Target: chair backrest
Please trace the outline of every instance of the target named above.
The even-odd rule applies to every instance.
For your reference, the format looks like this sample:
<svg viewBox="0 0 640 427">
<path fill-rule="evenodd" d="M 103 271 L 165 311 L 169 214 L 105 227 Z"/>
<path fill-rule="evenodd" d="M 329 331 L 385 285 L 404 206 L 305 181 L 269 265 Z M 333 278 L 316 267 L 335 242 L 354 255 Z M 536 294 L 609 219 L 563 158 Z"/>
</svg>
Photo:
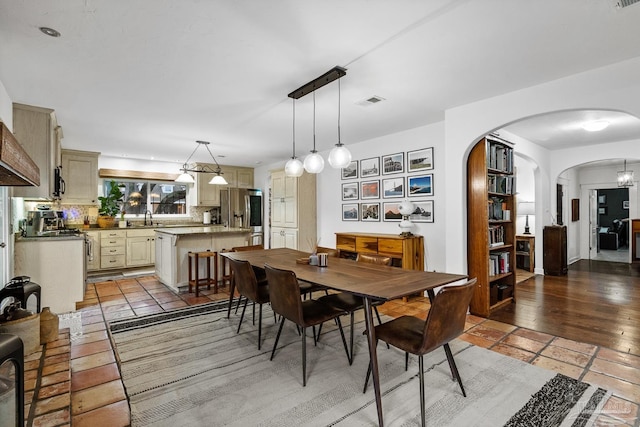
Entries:
<svg viewBox="0 0 640 427">
<path fill-rule="evenodd" d="M 473 278 L 462 285 L 451 286 L 447 286 L 441 289 L 435 297 L 431 304 L 431 307 L 426 320 L 421 349 L 421 353 L 424 354 L 449 342 L 463 333 L 465 324 L 467 311 L 474 292 L 477 279 Z"/>
<path fill-rule="evenodd" d="M 391 266 L 392 262 L 392 257 L 388 256 L 376 254 L 372 254 L 358 253 L 356 260 L 358 262 L 372 263 L 374 264 Z"/>
<path fill-rule="evenodd" d="M 265 264 L 266 277 L 269 283 L 269 296 L 272 308 L 274 312 L 281 315 L 285 318 L 301 325 L 304 321 L 300 291 L 300 287 L 296 276 L 293 271 L 278 269 Z"/>
<path fill-rule="evenodd" d="M 263 250 L 264 248 L 262 244 L 259 245 L 255 245 L 243 246 L 234 247 L 230 250 L 236 252 L 246 251 L 259 250 Z"/>
<path fill-rule="evenodd" d="M 253 301 L 258 301 L 258 286 L 256 277 L 253 269 L 249 261 L 236 260 L 228 257 L 232 275 L 236 288 L 240 294 L 245 296 Z"/>
<path fill-rule="evenodd" d="M 318 246 L 317 249 L 317 253 L 326 253 L 331 257 L 339 257 L 339 250 L 337 249 L 330 248 L 326 247 L 322 247 Z"/>
</svg>

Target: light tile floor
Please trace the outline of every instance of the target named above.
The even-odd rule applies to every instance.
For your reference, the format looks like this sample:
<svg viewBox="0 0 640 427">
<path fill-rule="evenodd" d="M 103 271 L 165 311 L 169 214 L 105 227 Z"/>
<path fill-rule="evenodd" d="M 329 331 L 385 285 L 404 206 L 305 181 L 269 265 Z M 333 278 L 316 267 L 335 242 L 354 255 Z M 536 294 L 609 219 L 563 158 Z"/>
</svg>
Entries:
<svg viewBox="0 0 640 427">
<path fill-rule="evenodd" d="M 160 283 L 154 275 L 111 280 L 88 285 L 84 300 L 79 309 L 82 314 L 82 330 L 81 335 L 70 337 L 69 329 L 61 329 L 58 340 L 42 346 L 42 351 L 28 355 L 25 369 L 26 403 L 25 410 L 27 426 L 47 426 L 72 425 L 76 427 L 125 426 L 130 425 L 130 414 L 125 392 L 107 330 L 107 323 L 112 320 L 159 312 L 228 298 L 228 292 L 223 287 L 218 294 L 203 289 L 198 299 L 192 294 L 176 294 Z M 640 357 L 615 351 L 469 315 L 467 319 L 466 330 L 461 339 L 491 350 L 604 387 L 614 392 L 597 421 L 597 426 L 629 425 L 639 427 L 640 381 Z M 415 297 L 406 302 L 392 300 L 380 307 L 380 312 L 390 316 L 411 315 L 425 318 L 429 305 L 427 298 Z"/>
</svg>

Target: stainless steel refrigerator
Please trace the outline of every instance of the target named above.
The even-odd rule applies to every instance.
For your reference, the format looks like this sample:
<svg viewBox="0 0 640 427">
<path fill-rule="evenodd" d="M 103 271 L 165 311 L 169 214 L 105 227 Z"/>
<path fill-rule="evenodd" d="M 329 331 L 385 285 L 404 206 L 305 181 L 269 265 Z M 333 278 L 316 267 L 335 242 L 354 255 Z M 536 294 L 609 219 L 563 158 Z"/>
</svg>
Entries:
<svg viewBox="0 0 640 427">
<path fill-rule="evenodd" d="M 227 188 L 222 190 L 220 194 L 220 217 L 221 223 L 232 227 L 251 228 L 251 237 L 250 244 L 254 245 L 263 244 L 263 204 L 262 191 L 258 189 Z"/>
</svg>

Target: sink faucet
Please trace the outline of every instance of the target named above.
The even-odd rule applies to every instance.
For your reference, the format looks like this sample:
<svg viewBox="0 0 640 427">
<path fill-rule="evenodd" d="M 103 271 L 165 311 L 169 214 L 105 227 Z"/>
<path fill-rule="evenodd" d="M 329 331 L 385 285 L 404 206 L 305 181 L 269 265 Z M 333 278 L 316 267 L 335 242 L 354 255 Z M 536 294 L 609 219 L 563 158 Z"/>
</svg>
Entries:
<svg viewBox="0 0 640 427">
<path fill-rule="evenodd" d="M 153 225 L 152 216 L 152 214 L 150 210 L 146 210 L 145 213 L 144 222 L 144 226 L 146 226 L 147 224 L 147 214 L 149 214 L 149 223 L 148 225 Z"/>
</svg>

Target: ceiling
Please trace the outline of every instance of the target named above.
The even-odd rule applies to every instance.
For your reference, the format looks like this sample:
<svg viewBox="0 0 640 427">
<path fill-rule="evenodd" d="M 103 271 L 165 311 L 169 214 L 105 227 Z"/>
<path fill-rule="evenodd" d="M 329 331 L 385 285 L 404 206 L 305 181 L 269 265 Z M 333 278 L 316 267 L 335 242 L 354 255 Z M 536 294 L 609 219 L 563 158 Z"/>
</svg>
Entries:
<svg viewBox="0 0 640 427">
<path fill-rule="evenodd" d="M 0 0 L 0 78 L 13 102 L 53 108 L 64 131 L 63 147 L 94 151 L 113 156 L 183 162 L 199 140 L 210 141 L 213 152 L 223 164 L 253 166 L 283 160 L 291 156 L 293 104 L 287 94 L 337 65 L 347 68 L 347 75 L 341 79 L 341 139 L 346 145 L 443 120 L 447 109 L 640 56 L 640 3 L 618 10 L 612 0 L 394 0 L 269 0 L 144 0 L 124 1 L 102 0 Z M 506 130 L 552 149 L 635 138 L 640 134 L 640 120 L 619 113 L 587 111 L 553 113 L 508 126 Z M 337 140 L 338 85 L 336 81 L 316 91 L 316 142 L 318 151 L 329 150 Z M 296 101 L 296 146 L 303 157 L 313 145 L 313 98 L 310 94 Z M 594 115 L 611 121 L 612 127 L 588 135 L 576 124 Z M 47 37 L 37 29 L 43 25 L 60 31 L 60 38 Z M 375 104 L 362 102 L 374 95 L 385 99 Z M 210 161 L 204 149 L 194 160 Z"/>
</svg>

